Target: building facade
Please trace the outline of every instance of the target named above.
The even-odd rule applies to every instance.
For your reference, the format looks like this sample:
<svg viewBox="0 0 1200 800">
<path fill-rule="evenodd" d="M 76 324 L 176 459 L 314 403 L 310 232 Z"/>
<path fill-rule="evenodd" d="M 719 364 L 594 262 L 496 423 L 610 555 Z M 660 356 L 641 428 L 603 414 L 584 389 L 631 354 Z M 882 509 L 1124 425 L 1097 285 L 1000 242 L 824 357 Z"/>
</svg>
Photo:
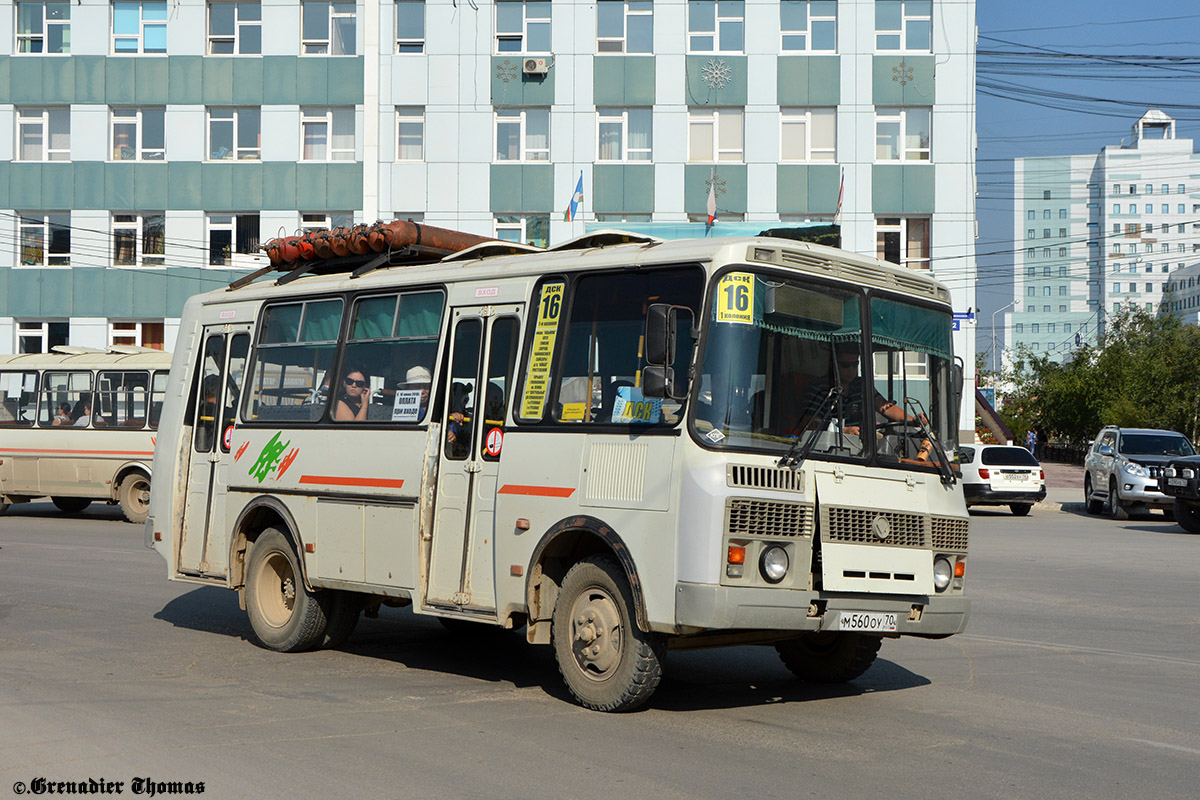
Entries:
<svg viewBox="0 0 1200 800">
<path fill-rule="evenodd" d="M 1014 168 L 1015 208 L 1015 292 L 1013 310 L 1006 314 L 1006 337 L 1010 345 L 1024 345 L 1034 353 L 1062 361 L 1081 343 L 1094 344 L 1108 317 L 1129 305 L 1155 313 L 1177 313 L 1193 323 L 1200 308 L 1200 238 L 1200 155 L 1193 152 L 1193 140 L 1177 138 L 1174 120 L 1159 110 L 1150 110 L 1134 124 L 1130 141 L 1104 148 L 1096 155 L 1017 159 Z"/>
<path fill-rule="evenodd" d="M 640 228 L 666 237 L 740 234 L 809 223 L 840 223 L 842 247 L 933 273 L 952 289 L 956 311 L 975 307 L 974 0 L 659 1 L 409 0 L 220 2 L 213 0 L 80 0 L 73 2 L 5 2 L 11 55 L 0 58 L 0 150 L 10 156 L 0 180 L 10 247 L 0 266 L 0 352 L 69 344 L 144 343 L 171 348 L 183 298 L 221 285 L 258 262 L 257 243 L 301 228 L 400 218 L 542 245 L 602 227 Z M 972 322 L 955 334 L 958 353 L 974 353 Z M 968 399 L 973 393 L 973 359 L 966 358 Z M 706 226 L 710 196 L 718 222 Z"/>
</svg>

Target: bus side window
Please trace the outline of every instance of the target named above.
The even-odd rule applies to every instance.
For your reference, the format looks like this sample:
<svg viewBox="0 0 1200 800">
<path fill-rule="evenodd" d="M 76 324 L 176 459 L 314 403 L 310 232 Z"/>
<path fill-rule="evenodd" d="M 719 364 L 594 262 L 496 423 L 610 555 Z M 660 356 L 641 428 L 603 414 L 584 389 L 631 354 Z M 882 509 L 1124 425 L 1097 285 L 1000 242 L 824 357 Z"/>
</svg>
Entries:
<svg viewBox="0 0 1200 800">
<path fill-rule="evenodd" d="M 108 371 L 99 373 L 96 399 L 95 424 L 100 425 L 141 428 L 145 426 L 147 410 L 149 374 L 145 372 L 127 372 Z"/>
<path fill-rule="evenodd" d="M 30 427 L 33 423 L 36 404 L 36 392 L 37 372 L 7 372 L 0 374 L 0 426 Z"/>
<path fill-rule="evenodd" d="M 493 323 L 488 353 L 487 372 L 481 416 L 484 434 L 483 460 L 498 461 L 500 457 L 499 453 L 492 455 L 489 436 L 494 429 L 503 433 L 518 352 L 520 326 L 516 317 L 499 318 Z"/>
<path fill-rule="evenodd" d="M 450 396 L 445 433 L 445 454 L 447 458 L 459 460 L 467 458 L 470 452 L 477 401 L 475 387 L 478 372 L 481 347 L 482 325 L 478 318 L 468 318 L 459 322 L 455 331 L 454 350 L 451 362 L 450 387 Z"/>
<path fill-rule="evenodd" d="M 246 419 L 263 421 L 314 422 L 320 420 L 334 392 L 331 385 L 335 376 L 331 374 L 342 316 L 342 299 L 333 298 L 284 303 L 268 306 L 264 310 L 246 409 Z"/>
<path fill-rule="evenodd" d="M 90 422 L 93 397 L 92 395 L 93 375 L 92 371 L 75 371 L 71 372 L 44 372 L 38 417 L 39 427 L 87 427 Z M 57 424 L 55 421 L 59 408 L 64 405 L 71 410 Z"/>
<path fill-rule="evenodd" d="M 149 427 L 153 430 L 158 428 L 167 388 L 169 372 L 160 370 L 155 372 L 153 376 L 149 414 Z"/>
</svg>

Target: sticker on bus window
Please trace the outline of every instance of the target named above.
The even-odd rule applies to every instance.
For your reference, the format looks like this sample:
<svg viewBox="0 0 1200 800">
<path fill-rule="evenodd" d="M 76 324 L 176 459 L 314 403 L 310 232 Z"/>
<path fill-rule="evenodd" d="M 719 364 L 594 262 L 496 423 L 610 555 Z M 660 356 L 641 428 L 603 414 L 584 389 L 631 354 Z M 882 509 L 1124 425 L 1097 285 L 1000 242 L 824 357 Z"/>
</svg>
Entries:
<svg viewBox="0 0 1200 800">
<path fill-rule="evenodd" d="M 487 434 L 485 438 L 485 452 L 490 456 L 495 457 L 499 456 L 502 450 L 503 432 L 500 428 L 492 428 Z"/>
<path fill-rule="evenodd" d="M 420 404 L 423 390 L 396 390 L 391 420 L 395 422 L 418 422 L 420 417 Z"/>
<path fill-rule="evenodd" d="M 754 296 L 755 287 L 754 276 L 748 273 L 729 273 L 719 280 L 717 294 L 717 312 L 716 321 L 720 323 L 753 324 Z"/>
<path fill-rule="evenodd" d="M 580 402 L 576 403 L 564 403 L 559 418 L 562 421 L 580 421 L 584 419 L 587 407 L 587 403 Z"/>
<path fill-rule="evenodd" d="M 521 408 L 521 416 L 526 419 L 541 419 L 548 393 L 551 365 L 562 306 L 565 284 L 560 282 L 546 284 L 542 287 Z M 582 412 L 578 418 L 582 420 Z"/>
<path fill-rule="evenodd" d="M 662 399 L 658 398 L 646 400 L 640 387 L 624 386 L 618 388 L 617 397 L 614 402 L 611 421 L 615 423 L 638 424 L 655 424 L 660 421 L 661 415 Z"/>
</svg>

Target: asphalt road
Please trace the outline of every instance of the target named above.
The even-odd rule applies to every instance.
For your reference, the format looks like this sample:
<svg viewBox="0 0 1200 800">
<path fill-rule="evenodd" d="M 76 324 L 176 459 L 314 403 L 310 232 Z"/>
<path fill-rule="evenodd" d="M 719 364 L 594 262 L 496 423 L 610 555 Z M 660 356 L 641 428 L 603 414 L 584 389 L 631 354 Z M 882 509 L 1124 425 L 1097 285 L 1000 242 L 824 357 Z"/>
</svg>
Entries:
<svg viewBox="0 0 1200 800">
<path fill-rule="evenodd" d="M 284 656 L 254 646 L 234 592 L 167 582 L 164 561 L 142 547 L 142 531 L 105 506 L 68 519 L 48 505 L 26 505 L 0 516 L 0 798 L 37 779 L 122 781 L 129 797 L 134 779 L 204 782 L 206 796 L 221 798 L 733 798 L 1194 798 L 1200 791 L 1200 542 L 1157 514 L 1117 523 L 1043 505 L 1024 519 L 988 509 L 974 513 L 967 581 L 975 605 L 967 633 L 943 641 L 887 640 L 874 667 L 853 684 L 830 688 L 796 683 L 768 647 L 671 654 L 666 679 L 646 710 L 624 716 L 586 712 L 567 701 L 549 650 L 500 631 L 452 635 L 435 622 L 397 609 L 365 621 L 343 650 Z"/>
</svg>

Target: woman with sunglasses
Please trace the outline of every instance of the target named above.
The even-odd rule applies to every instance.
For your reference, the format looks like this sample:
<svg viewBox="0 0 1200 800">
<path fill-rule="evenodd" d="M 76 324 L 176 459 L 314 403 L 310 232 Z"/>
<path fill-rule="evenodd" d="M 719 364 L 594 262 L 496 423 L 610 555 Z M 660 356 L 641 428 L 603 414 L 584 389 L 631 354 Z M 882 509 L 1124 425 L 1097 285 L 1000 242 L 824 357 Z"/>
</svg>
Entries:
<svg viewBox="0 0 1200 800">
<path fill-rule="evenodd" d="M 335 406 L 334 419 L 338 421 L 366 421 L 369 402 L 370 385 L 362 370 L 355 368 L 350 368 L 347 372 L 343 382 L 342 392 Z"/>
</svg>

